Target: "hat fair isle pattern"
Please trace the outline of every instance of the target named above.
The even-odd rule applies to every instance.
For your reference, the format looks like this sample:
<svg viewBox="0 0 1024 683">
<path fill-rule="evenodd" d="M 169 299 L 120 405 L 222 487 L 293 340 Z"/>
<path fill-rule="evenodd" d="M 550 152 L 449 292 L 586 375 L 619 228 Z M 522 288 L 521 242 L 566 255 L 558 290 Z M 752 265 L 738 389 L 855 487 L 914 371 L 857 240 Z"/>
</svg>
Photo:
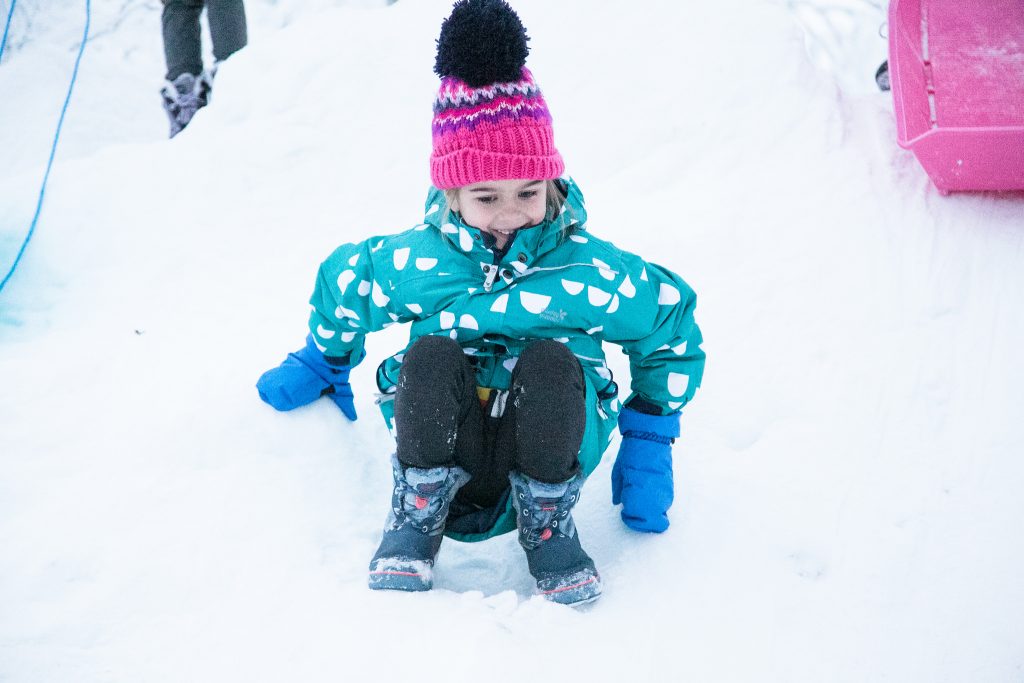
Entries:
<svg viewBox="0 0 1024 683">
<path fill-rule="evenodd" d="M 461 0 L 442 26 L 435 71 L 443 77 L 435 103 L 432 131 L 431 179 L 438 189 L 450 189 L 485 181 L 512 179 L 552 179 L 560 177 L 564 171 L 564 161 L 555 147 L 551 116 L 544 98 L 531 73 L 525 66 L 527 36 L 516 14 L 502 0 Z M 519 80 L 510 80 L 516 73 Z"/>
</svg>

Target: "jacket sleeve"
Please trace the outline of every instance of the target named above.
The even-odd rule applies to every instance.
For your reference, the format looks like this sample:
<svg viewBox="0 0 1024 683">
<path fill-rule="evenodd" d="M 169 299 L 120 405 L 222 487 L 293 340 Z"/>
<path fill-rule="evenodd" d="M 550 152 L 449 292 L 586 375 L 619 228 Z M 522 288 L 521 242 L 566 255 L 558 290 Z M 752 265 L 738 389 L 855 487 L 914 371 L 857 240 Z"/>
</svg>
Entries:
<svg viewBox="0 0 1024 683">
<path fill-rule="evenodd" d="M 366 334 L 403 321 L 393 310 L 386 265 L 375 257 L 387 238 L 375 237 L 356 244 L 345 244 L 337 248 L 320 266 L 313 295 L 310 300 L 312 308 L 309 320 L 309 329 L 316 344 L 326 356 L 347 359 L 349 365 L 356 366 L 365 356 L 364 343 Z"/>
<path fill-rule="evenodd" d="M 664 415 L 677 412 L 690 401 L 702 381 L 705 355 L 700 346 L 703 339 L 694 317 L 696 295 L 683 279 L 671 271 L 655 264 L 643 261 L 640 257 L 623 252 L 616 283 L 617 287 L 608 311 L 602 337 L 608 341 L 621 345 L 630 360 L 631 394 L 626 402 L 638 397 L 659 407 Z"/>
</svg>

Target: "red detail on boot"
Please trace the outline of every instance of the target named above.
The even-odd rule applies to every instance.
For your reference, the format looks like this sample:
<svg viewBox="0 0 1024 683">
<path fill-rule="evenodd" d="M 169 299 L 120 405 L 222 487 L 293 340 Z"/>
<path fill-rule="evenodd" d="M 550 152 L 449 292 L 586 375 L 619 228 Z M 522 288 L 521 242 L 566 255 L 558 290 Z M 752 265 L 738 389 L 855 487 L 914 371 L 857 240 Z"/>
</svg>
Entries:
<svg viewBox="0 0 1024 683">
<path fill-rule="evenodd" d="M 416 508 L 421 510 L 425 508 L 428 504 L 428 500 L 425 498 L 420 496 L 416 496 L 414 503 Z"/>
<path fill-rule="evenodd" d="M 371 571 L 370 576 L 380 576 L 384 575 L 393 576 L 401 576 L 420 577 L 421 575 L 416 572 L 389 570 L 380 570 L 376 571 Z"/>
<path fill-rule="evenodd" d="M 595 575 L 587 578 L 579 583 L 573 585 L 561 587 L 545 591 L 543 591 L 543 594 L 552 594 L 565 591 L 570 590 L 584 586 L 594 582 L 598 580 L 598 576 Z"/>
<path fill-rule="evenodd" d="M 552 532 L 550 528 L 545 528 L 540 535 L 540 540 L 544 541 L 548 540 L 552 535 Z"/>
</svg>

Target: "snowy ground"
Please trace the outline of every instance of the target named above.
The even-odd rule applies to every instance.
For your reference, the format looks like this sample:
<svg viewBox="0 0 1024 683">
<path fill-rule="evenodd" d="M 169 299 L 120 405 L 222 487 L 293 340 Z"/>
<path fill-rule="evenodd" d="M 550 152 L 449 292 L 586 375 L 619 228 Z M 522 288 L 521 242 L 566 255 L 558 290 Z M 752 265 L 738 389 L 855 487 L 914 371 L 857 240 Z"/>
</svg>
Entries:
<svg viewBox="0 0 1024 683">
<path fill-rule="evenodd" d="M 532 582 L 512 534 L 473 546 L 446 541 L 429 595 L 375 594 L 365 589 L 365 570 L 387 512 L 389 439 L 373 405 L 373 367 L 404 340 L 400 327 L 370 338 L 368 359 L 352 374 L 361 420 L 349 425 L 327 401 L 284 415 L 260 403 L 252 384 L 301 342 L 316 265 L 336 244 L 417 223 L 426 188 L 434 40 L 449 0 L 249 2 L 251 46 L 223 66 L 211 105 L 180 138 L 168 143 L 156 92 L 162 68 L 157 0 L 94 4 L 93 28 L 37 234 L 0 304 L 0 681 L 318 681 L 424 678 L 440 680 L 999 682 L 1022 680 L 1024 461 L 1024 361 L 1024 196 L 938 195 L 912 157 L 896 147 L 890 100 L 862 84 L 884 55 L 884 42 L 851 71 L 832 59 L 828 73 L 811 64 L 797 17 L 808 26 L 806 3 L 741 0 L 684 4 L 515 1 L 533 39 L 530 61 L 554 113 L 559 147 L 589 200 L 591 230 L 680 271 L 697 290 L 708 359 L 704 387 L 687 411 L 676 453 L 677 503 L 666 535 L 642 536 L 624 528 L 609 500 L 611 452 L 587 486 L 576 516 L 583 540 L 605 576 L 606 596 L 584 612 L 551 605 L 531 595 Z M 82 3 L 26 1 L 0 74 L 0 269 L 6 270 L 28 226 L 84 18 Z M 872 3 L 861 3 L 860 39 L 878 31 Z"/>
</svg>

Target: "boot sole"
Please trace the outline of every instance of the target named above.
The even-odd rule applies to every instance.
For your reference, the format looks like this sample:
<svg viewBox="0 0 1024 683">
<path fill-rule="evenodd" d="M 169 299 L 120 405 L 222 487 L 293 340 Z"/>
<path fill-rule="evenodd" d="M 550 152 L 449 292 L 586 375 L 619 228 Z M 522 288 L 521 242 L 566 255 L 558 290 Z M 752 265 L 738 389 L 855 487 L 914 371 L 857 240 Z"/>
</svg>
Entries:
<svg viewBox="0 0 1024 683">
<path fill-rule="evenodd" d="M 547 600 L 556 603 L 571 606 L 578 606 L 592 603 L 602 595 L 602 588 L 599 575 L 585 570 L 584 571 L 557 581 L 557 585 L 545 589 L 539 584 L 548 584 L 550 580 L 538 582 L 539 593 Z"/>
<path fill-rule="evenodd" d="M 430 590 L 432 586 L 432 568 L 426 561 L 391 558 L 381 558 L 372 562 L 368 578 L 368 587 L 372 590 L 394 590 L 410 592 L 421 592 Z"/>
</svg>

